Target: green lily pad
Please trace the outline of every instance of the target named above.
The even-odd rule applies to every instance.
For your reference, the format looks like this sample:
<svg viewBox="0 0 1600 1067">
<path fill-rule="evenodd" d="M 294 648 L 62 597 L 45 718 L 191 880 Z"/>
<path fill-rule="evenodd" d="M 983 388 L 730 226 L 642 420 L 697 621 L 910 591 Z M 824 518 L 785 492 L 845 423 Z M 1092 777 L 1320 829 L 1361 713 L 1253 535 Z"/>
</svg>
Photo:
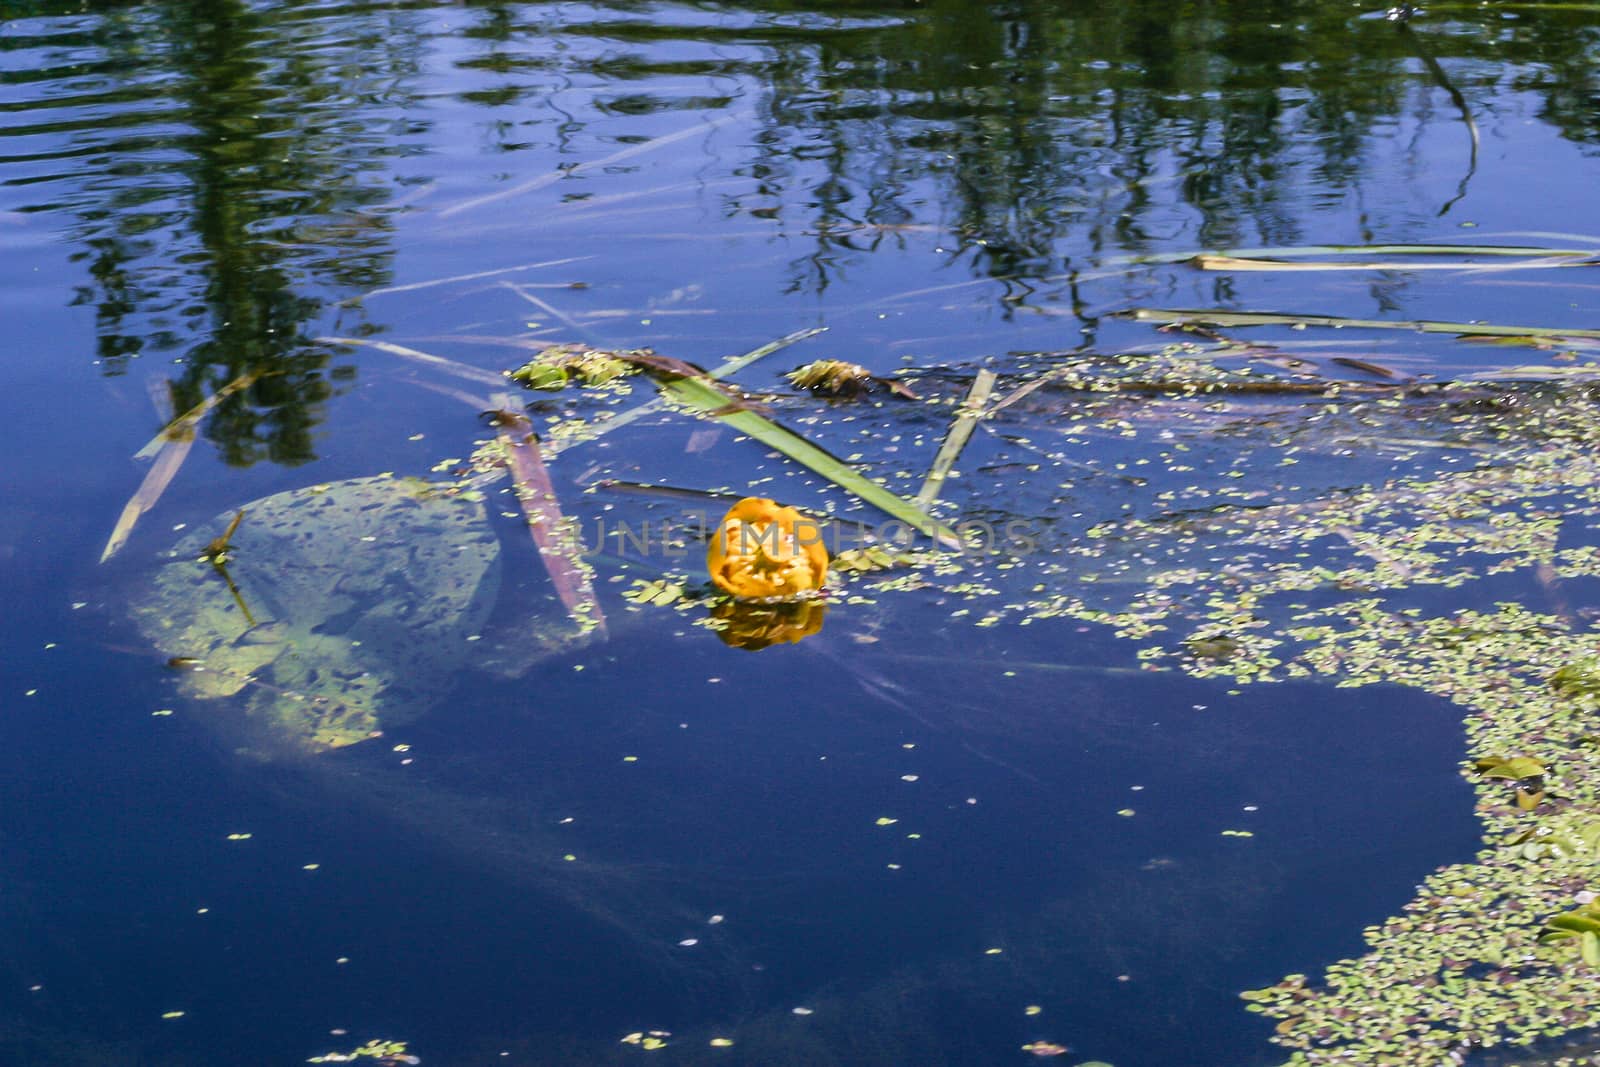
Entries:
<svg viewBox="0 0 1600 1067">
<path fill-rule="evenodd" d="M 199 700 L 237 697 L 254 734 L 315 750 L 349 745 L 416 718 L 441 698 L 462 666 L 491 650 L 476 643 L 491 615 L 501 583 L 500 545 L 487 520 L 482 503 L 414 479 L 378 476 L 292 490 L 243 505 L 244 516 L 228 545 L 226 568 L 214 567 L 202 554 L 237 512 L 232 509 L 179 542 L 133 598 L 129 609 L 138 628 L 165 654 L 186 661 L 179 685 Z M 520 627 L 532 648 L 546 651 L 576 629 L 565 614 Z"/>
</svg>

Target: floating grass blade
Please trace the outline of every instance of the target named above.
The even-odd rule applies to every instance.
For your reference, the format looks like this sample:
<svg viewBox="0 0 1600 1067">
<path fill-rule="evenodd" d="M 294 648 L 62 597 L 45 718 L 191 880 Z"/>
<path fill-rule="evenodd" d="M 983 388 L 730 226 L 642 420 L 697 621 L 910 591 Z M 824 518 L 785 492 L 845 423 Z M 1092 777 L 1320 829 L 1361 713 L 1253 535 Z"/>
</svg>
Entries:
<svg viewBox="0 0 1600 1067">
<path fill-rule="evenodd" d="M 166 439 L 149 471 L 121 513 L 100 558 L 101 563 L 106 562 L 124 546 L 139 518 L 154 506 L 182 466 L 194 444 L 194 437 L 191 431 L 181 436 Z"/>
<path fill-rule="evenodd" d="M 640 364 L 656 378 L 665 395 L 704 417 L 714 418 L 777 451 L 885 513 L 949 547 L 959 547 L 959 540 L 954 532 L 917 506 L 862 475 L 854 467 L 736 400 L 718 386 L 712 376 L 677 361 L 660 359 Z"/>
<path fill-rule="evenodd" d="M 1600 367 L 1593 363 L 1566 365 L 1525 365 L 1496 368 L 1492 370 L 1466 375 L 1467 380 L 1507 381 L 1522 380 L 1546 380 L 1579 382 L 1591 380 L 1600 375 Z"/>
<path fill-rule="evenodd" d="M 600 159 L 591 160 L 572 167 L 543 174 L 512 187 L 470 199 L 439 211 L 439 217 L 445 218 L 495 202 L 527 193 L 590 170 L 601 169 L 627 159 L 651 152 L 688 138 L 709 133 L 719 127 L 746 117 L 749 113 L 742 109 L 708 121 L 633 145 Z"/>
<path fill-rule="evenodd" d="M 535 335 L 549 330 L 529 331 L 515 335 L 491 335 L 458 333 L 418 336 L 411 337 L 414 342 L 438 342 L 519 348 L 537 353 L 553 346 L 554 342 L 540 339 Z"/>
<path fill-rule="evenodd" d="M 1524 337 L 1541 340 L 1580 339 L 1600 340 L 1600 329 L 1558 328 L 1527 326 L 1499 326 L 1490 324 L 1425 320 L 1370 320 L 1331 316 L 1188 309 L 1135 308 L 1116 314 L 1120 317 L 1179 326 L 1196 325 L 1222 327 L 1279 326 L 1320 326 L 1344 328 L 1400 330 L 1429 333 L 1444 333 L 1465 336 Z"/>
<path fill-rule="evenodd" d="M 925 509 L 936 500 L 951 469 L 966 445 L 984 410 L 998 376 L 988 369 L 980 369 L 945 438 L 922 487 L 914 501 L 917 506 Z"/>
<path fill-rule="evenodd" d="M 1553 255 L 1526 259 L 1513 263 L 1486 264 L 1468 261 L 1390 260 L 1289 260 L 1202 253 L 1187 261 L 1198 269 L 1210 271 L 1258 272 L 1401 271 L 1472 271 L 1476 272 L 1592 266 L 1600 265 L 1600 261 L 1588 256 Z"/>
<path fill-rule="evenodd" d="M 1187 262 L 1203 256 L 1248 259 L 1359 255 L 1373 256 L 1422 255 L 1533 258 L 1587 258 L 1600 255 L 1600 246 L 1561 247 L 1519 245 L 1396 244 L 1367 244 L 1363 245 L 1326 245 L 1280 246 L 1228 249 L 1198 249 L 1168 253 L 1111 257 L 1104 261 L 1106 265 L 1125 264 L 1155 265 Z M 1541 235 L 1565 239 L 1586 240 L 1580 235 Z"/>
<path fill-rule="evenodd" d="M 419 387 L 456 400 L 470 407 L 473 411 L 481 413 L 490 410 L 494 405 L 488 400 L 463 390 L 439 383 L 413 378 L 403 379 Z"/>
<path fill-rule="evenodd" d="M 414 362 L 451 373 L 466 380 L 503 387 L 505 380 L 503 375 L 411 348 L 389 342 L 357 338 L 327 336 L 316 338 L 314 343 L 348 345 L 372 348 Z"/>
<path fill-rule="evenodd" d="M 246 388 L 262 376 L 262 372 L 250 371 L 237 377 L 178 418 L 171 420 L 164 429 L 134 455 L 139 459 L 154 458 L 154 463 L 120 514 L 100 558 L 101 563 L 106 562 L 125 545 L 140 517 L 155 506 L 182 466 L 193 447 L 196 429 L 202 418 L 226 398 Z M 153 395 L 158 407 L 164 406 L 161 399 Z"/>
<path fill-rule="evenodd" d="M 502 280 L 496 284 L 511 291 L 526 301 L 557 320 L 577 333 L 585 333 L 585 328 L 570 316 L 528 290 L 516 283 Z"/>
<path fill-rule="evenodd" d="M 575 256 L 535 262 L 457 275 L 376 289 L 342 302 L 349 305 L 371 297 L 412 291 L 460 282 L 469 281 L 584 261 L 593 256 Z"/>
<path fill-rule="evenodd" d="M 262 376 L 262 372 L 250 371 L 237 377 L 182 415 L 172 420 L 134 455 L 135 459 L 149 459 L 168 446 L 172 441 L 187 435 L 192 435 L 196 426 L 210 411 L 227 398 L 251 385 Z M 152 398 L 159 408 L 169 407 L 170 401 L 165 404 L 153 394 Z"/>
<path fill-rule="evenodd" d="M 793 344 L 825 332 L 828 327 L 812 327 L 798 330 L 760 346 L 742 355 L 730 359 L 707 373 L 710 378 L 720 379 L 726 377 L 763 358 Z"/>
<path fill-rule="evenodd" d="M 731 358 L 704 375 L 711 379 L 722 379 L 765 357 L 796 343 L 826 331 L 827 327 L 813 327 L 798 330 L 760 346 L 739 356 Z M 589 439 L 603 435 L 662 409 L 663 401 L 658 398 L 635 406 L 613 418 L 593 427 Z M 719 406 L 727 404 L 725 396 Z"/>
</svg>

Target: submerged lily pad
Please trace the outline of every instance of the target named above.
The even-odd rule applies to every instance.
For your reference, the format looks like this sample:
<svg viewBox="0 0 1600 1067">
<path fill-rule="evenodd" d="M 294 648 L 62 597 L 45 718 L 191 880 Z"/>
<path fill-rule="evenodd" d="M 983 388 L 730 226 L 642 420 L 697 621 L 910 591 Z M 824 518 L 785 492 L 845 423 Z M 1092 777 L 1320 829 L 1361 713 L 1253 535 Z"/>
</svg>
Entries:
<svg viewBox="0 0 1600 1067">
<path fill-rule="evenodd" d="M 500 585 L 500 546 L 478 502 L 415 479 L 378 476 L 288 491 L 243 505 L 245 516 L 233 534 L 225 570 L 202 559 L 206 545 L 223 530 L 238 509 L 231 509 L 178 543 L 133 599 L 130 612 L 143 634 L 169 656 L 181 657 L 196 668 L 182 672 L 180 684 L 192 697 L 210 699 L 238 696 L 255 732 L 314 750 L 348 745 L 420 715 L 441 697 L 490 617 Z"/>
</svg>

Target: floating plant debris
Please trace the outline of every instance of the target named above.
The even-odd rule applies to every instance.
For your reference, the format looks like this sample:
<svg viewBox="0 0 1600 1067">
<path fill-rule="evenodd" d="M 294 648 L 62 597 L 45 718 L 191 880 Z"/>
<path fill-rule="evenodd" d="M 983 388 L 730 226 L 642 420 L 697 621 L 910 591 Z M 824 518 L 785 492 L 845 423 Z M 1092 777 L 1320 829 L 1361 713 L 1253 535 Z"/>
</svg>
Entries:
<svg viewBox="0 0 1600 1067">
<path fill-rule="evenodd" d="M 817 396 L 856 397 L 880 388 L 907 399 L 917 399 L 916 394 L 904 383 L 898 379 L 874 375 L 858 364 L 840 360 L 822 359 L 804 365 L 787 374 L 786 379 L 797 388 L 808 390 Z"/>
<path fill-rule="evenodd" d="M 636 371 L 635 365 L 627 356 L 641 353 L 619 354 L 577 345 L 555 345 L 546 349 L 532 360 L 508 374 L 511 379 L 529 388 L 543 390 L 561 390 L 574 379 L 586 386 L 599 386 Z"/>
<path fill-rule="evenodd" d="M 197 427 L 207 414 L 229 397 L 247 388 L 261 377 L 261 372 L 252 371 L 239 376 L 220 388 L 190 410 L 173 420 L 135 456 L 140 459 L 155 457 L 151 468 L 122 511 L 100 557 L 102 564 L 116 555 L 126 543 L 140 517 L 154 507 L 178 473 L 193 447 Z"/>
</svg>

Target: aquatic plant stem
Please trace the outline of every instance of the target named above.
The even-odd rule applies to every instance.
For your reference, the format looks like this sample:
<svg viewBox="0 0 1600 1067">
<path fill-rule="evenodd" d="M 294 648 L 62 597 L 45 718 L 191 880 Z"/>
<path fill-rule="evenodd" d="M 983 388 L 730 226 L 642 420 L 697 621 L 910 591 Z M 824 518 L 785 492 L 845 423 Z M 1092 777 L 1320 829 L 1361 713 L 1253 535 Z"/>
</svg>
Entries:
<svg viewBox="0 0 1600 1067">
<path fill-rule="evenodd" d="M 955 420 L 951 425 L 921 489 L 914 499 L 916 505 L 925 509 L 936 500 L 954 464 L 965 447 L 982 415 L 998 376 L 988 369 L 980 369 L 959 409 Z"/>
<path fill-rule="evenodd" d="M 1477 323 L 1424 320 L 1371 320 L 1331 316 L 1190 309 L 1134 308 L 1115 314 L 1119 317 L 1177 326 L 1196 325 L 1223 327 L 1269 326 L 1321 326 L 1342 328 L 1403 330 L 1428 333 L 1444 333 L 1468 336 L 1527 337 L 1545 340 L 1575 338 L 1600 340 L 1600 329 L 1560 328 L 1529 326 L 1507 326 Z"/>
<path fill-rule="evenodd" d="M 584 547 L 573 523 L 562 512 L 556 491 L 541 457 L 537 440 L 527 416 L 517 409 L 513 397 L 501 393 L 492 399 L 499 408 L 493 413 L 500 443 L 516 494 L 535 543 L 560 600 L 583 631 L 605 634 L 605 619 L 591 581 L 591 570 L 582 558 Z"/>
<path fill-rule="evenodd" d="M 444 209 L 438 213 L 440 218 L 447 218 L 485 205 L 528 193 L 590 170 L 599 169 L 654 151 L 690 137 L 707 134 L 719 127 L 746 117 L 748 112 L 744 109 L 628 147 L 607 156 L 541 175 L 512 187 L 473 198 Z"/>
</svg>

